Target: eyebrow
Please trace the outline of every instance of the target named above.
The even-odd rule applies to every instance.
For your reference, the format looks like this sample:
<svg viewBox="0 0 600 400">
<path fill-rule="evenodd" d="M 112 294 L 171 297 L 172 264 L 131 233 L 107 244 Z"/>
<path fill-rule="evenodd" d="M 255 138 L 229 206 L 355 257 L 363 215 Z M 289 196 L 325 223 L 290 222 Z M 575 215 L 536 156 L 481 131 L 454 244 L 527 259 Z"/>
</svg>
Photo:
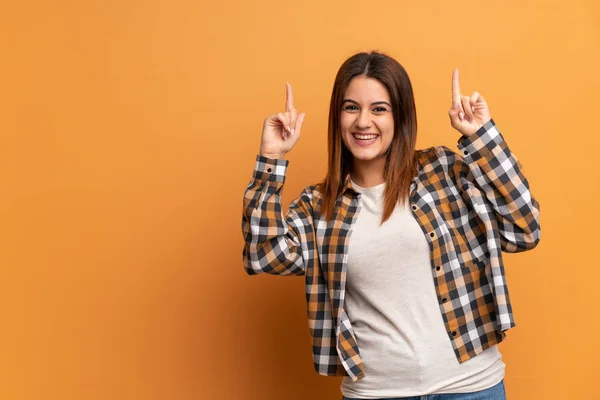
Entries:
<svg viewBox="0 0 600 400">
<path fill-rule="evenodd" d="M 385 101 L 379 101 L 371 103 L 371 106 L 381 104 L 385 104 L 391 107 L 391 106 L 392 105 Z M 360 104 L 356 101 L 351 99 L 344 99 L 342 103 L 343 104 L 347 102 L 353 103 L 357 105 L 359 105 Z"/>
</svg>

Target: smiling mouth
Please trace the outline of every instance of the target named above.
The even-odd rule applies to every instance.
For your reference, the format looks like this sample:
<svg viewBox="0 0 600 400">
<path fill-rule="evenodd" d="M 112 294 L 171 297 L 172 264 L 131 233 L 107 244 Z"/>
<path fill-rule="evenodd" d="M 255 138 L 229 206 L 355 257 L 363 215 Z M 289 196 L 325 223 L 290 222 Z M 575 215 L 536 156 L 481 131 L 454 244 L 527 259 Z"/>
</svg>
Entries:
<svg viewBox="0 0 600 400">
<path fill-rule="evenodd" d="M 364 140 L 366 141 L 375 139 L 379 136 L 378 134 L 366 133 L 359 133 L 353 132 L 352 134 L 355 139 L 360 140 Z"/>
</svg>

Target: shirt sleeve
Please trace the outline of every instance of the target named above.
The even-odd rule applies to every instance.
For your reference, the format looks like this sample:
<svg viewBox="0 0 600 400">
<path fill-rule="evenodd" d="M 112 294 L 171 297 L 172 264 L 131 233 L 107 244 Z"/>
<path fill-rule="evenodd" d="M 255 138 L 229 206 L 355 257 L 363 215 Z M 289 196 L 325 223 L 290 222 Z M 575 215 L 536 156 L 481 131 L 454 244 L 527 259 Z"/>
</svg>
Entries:
<svg viewBox="0 0 600 400">
<path fill-rule="evenodd" d="M 509 148 L 492 118 L 470 137 L 463 136 L 457 140 L 457 146 L 464 160 L 468 165 L 473 182 L 483 193 L 495 212 L 501 240 L 502 252 L 515 253 L 531 249 L 537 246 L 541 235 L 541 229 L 539 221 L 540 211 L 539 202 L 532 196 L 529 183 L 522 172 L 523 166 L 516 156 Z"/>
<path fill-rule="evenodd" d="M 245 270 L 249 275 L 264 273 L 278 275 L 304 275 L 306 271 L 306 266 L 312 234 L 312 219 L 311 194 L 307 187 L 290 205 L 284 218 L 281 202 L 281 194 L 285 180 L 286 172 L 289 161 L 282 159 L 272 159 L 257 154 L 255 167 L 252 178 L 245 191 L 243 202 L 242 231 L 245 241 L 243 251 L 243 262 Z"/>
</svg>

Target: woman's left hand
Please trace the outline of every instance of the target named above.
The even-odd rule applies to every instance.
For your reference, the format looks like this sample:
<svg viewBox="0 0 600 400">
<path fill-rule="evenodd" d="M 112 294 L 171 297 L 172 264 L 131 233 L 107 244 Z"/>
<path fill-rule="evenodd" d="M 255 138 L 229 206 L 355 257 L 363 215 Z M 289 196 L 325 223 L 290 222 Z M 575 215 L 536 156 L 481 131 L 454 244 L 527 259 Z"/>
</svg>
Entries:
<svg viewBox="0 0 600 400">
<path fill-rule="evenodd" d="M 459 76 L 458 67 L 453 71 L 452 82 L 452 106 L 448 113 L 451 121 L 451 126 L 467 137 L 473 134 L 487 122 L 491 119 L 490 112 L 487 104 L 484 98 L 477 92 L 473 92 L 472 96 L 465 96 L 461 95 L 459 84 Z"/>
</svg>

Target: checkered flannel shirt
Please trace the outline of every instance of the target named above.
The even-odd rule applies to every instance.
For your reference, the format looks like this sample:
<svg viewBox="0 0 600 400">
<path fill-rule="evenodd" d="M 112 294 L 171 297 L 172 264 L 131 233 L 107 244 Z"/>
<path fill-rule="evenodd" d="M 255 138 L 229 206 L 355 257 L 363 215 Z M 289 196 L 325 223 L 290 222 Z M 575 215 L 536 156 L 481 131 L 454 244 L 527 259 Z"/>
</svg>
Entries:
<svg viewBox="0 0 600 400">
<path fill-rule="evenodd" d="M 458 361 L 462 363 L 505 338 L 505 331 L 515 326 L 501 252 L 514 253 L 534 249 L 540 240 L 539 203 L 532 195 L 518 159 L 510 150 L 494 121 L 490 119 L 472 136 L 458 138 L 459 155 L 443 145 L 418 151 L 419 169 L 410 186 L 410 207 L 429 243 L 432 277 L 447 334 Z M 281 195 L 289 161 L 257 155 L 253 176 L 244 193 L 242 227 L 245 243 L 242 254 L 246 274 L 304 275 L 305 281 L 308 322 L 311 337 L 314 367 L 318 374 L 332 376 L 350 376 L 354 382 L 366 375 L 355 335 L 344 305 L 348 244 L 353 225 L 361 209 L 361 194 L 354 190 L 347 175 L 343 194 L 336 200 L 334 218 L 328 222 L 321 211 L 322 193 L 318 185 L 310 185 L 291 203 L 285 217 L 282 212 Z"/>
</svg>

